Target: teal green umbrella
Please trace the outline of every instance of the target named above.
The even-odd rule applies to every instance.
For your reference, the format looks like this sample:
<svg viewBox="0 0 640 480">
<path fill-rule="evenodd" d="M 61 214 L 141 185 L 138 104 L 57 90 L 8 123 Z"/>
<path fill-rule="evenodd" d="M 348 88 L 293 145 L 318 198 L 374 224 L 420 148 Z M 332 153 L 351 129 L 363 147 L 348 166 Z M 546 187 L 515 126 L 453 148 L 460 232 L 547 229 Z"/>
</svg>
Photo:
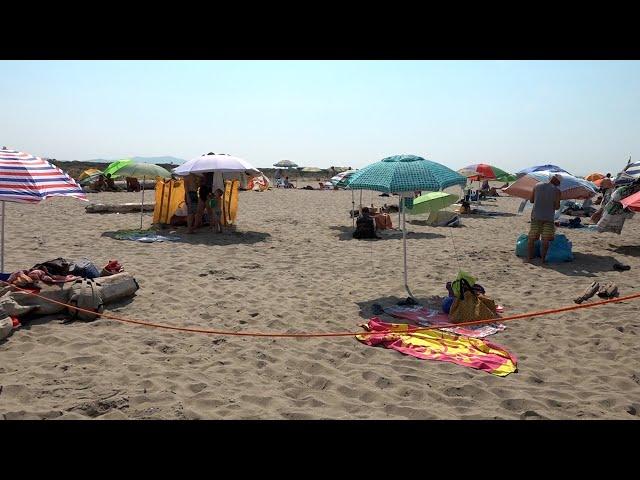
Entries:
<svg viewBox="0 0 640 480">
<path fill-rule="evenodd" d="M 142 230 L 143 221 L 144 199 L 144 183 L 147 178 L 154 178 L 158 177 L 167 178 L 171 178 L 171 173 L 167 170 L 157 165 L 148 163 L 134 162 L 131 160 L 122 160 L 110 165 L 105 171 L 110 170 L 111 176 L 114 177 L 132 177 L 140 179 L 143 179 L 141 191 L 142 196 L 141 201 L 141 208 L 140 227 Z"/>
<path fill-rule="evenodd" d="M 348 182 L 347 188 L 372 190 L 388 193 L 397 193 L 406 200 L 401 202 L 404 261 L 404 285 L 411 298 L 414 298 L 408 286 L 407 273 L 406 242 L 406 220 L 405 211 L 409 206 L 405 203 L 412 200 L 415 191 L 438 191 L 457 185 L 463 187 L 466 183 L 465 177 L 443 165 L 414 155 L 396 155 L 382 160 L 361 169 L 351 176 Z"/>
<path fill-rule="evenodd" d="M 134 162 L 130 159 L 122 159 L 114 162 L 107 166 L 103 172 L 104 176 L 108 175 L 113 176 L 114 173 L 120 168 L 128 164 L 132 163 Z"/>
<path fill-rule="evenodd" d="M 408 213 L 412 215 L 417 215 L 440 210 L 453 204 L 458 200 L 458 196 L 444 192 L 430 192 L 413 199 L 413 206 L 407 209 Z"/>
<path fill-rule="evenodd" d="M 467 182 L 465 177 L 443 165 L 414 155 L 399 155 L 389 157 L 361 169 L 350 178 L 348 184 L 349 188 L 379 191 L 387 193 L 396 193 L 420 191 L 438 191 L 456 185 L 464 186 Z"/>
</svg>

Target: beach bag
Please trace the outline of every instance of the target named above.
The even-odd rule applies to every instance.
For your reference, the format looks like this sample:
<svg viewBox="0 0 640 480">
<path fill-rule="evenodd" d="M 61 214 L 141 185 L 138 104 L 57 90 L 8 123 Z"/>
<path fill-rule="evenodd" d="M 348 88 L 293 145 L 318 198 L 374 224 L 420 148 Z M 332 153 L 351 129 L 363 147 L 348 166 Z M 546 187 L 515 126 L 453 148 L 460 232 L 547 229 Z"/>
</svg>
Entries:
<svg viewBox="0 0 640 480">
<path fill-rule="evenodd" d="M 557 263 L 571 261 L 574 259 L 572 251 L 572 244 L 564 234 L 557 234 L 552 242 L 550 242 L 546 258 L 546 261 L 550 263 Z"/>
<path fill-rule="evenodd" d="M 53 260 L 38 264 L 31 268 L 31 270 L 43 270 L 51 275 L 65 276 L 69 274 L 70 264 L 66 259 L 60 257 Z"/>
<path fill-rule="evenodd" d="M 67 308 L 67 312 L 72 319 L 91 321 L 95 319 L 103 312 L 104 308 L 103 301 L 99 289 L 99 284 L 92 279 L 82 279 L 77 281 L 71 286 L 72 293 L 68 303 L 72 307 L 76 307 L 93 312 L 81 311 L 74 308 Z"/>
<path fill-rule="evenodd" d="M 518 257 L 527 257 L 528 253 L 528 234 L 522 234 L 517 238 L 515 252 Z M 541 244 L 540 240 L 536 240 L 534 248 L 534 257 L 541 257 Z"/>
<path fill-rule="evenodd" d="M 460 281 L 460 287 L 461 291 L 460 296 L 455 297 L 449 313 L 449 319 L 454 323 L 458 323 L 496 318 L 498 317 L 495 302 L 491 299 L 481 294 L 476 294 L 467 280 L 463 278 Z"/>
<path fill-rule="evenodd" d="M 72 263 L 68 272 L 73 275 L 85 278 L 96 278 L 100 276 L 100 270 L 89 259 L 83 258 Z"/>
</svg>

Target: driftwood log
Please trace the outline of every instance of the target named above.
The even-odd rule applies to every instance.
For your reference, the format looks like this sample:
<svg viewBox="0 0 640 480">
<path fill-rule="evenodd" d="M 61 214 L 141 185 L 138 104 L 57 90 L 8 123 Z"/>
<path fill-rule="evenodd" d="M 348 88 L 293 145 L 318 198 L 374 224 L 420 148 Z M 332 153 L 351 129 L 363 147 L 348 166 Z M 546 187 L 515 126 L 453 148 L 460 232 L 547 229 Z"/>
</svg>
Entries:
<svg viewBox="0 0 640 480">
<path fill-rule="evenodd" d="M 90 204 L 85 207 L 85 211 L 88 213 L 139 213 L 141 210 L 141 203 L 125 203 L 123 204 Z M 155 206 L 155 202 L 143 204 L 143 211 L 148 212 L 154 211 Z"/>
<path fill-rule="evenodd" d="M 11 332 L 6 325 L 12 324 L 10 316 L 19 318 L 28 315 L 49 315 L 65 311 L 67 307 L 59 304 L 53 303 L 25 292 L 15 290 L 11 287 L 2 287 L 0 291 L 0 340 Z M 107 304 L 130 297 L 137 291 L 139 287 L 134 277 L 126 272 L 110 276 L 100 277 L 94 279 L 98 285 L 97 289 L 103 304 Z M 68 304 L 71 297 L 78 290 L 78 284 L 74 282 L 68 282 L 63 284 L 47 285 L 41 285 L 41 289 L 38 295 L 63 303 Z"/>
</svg>

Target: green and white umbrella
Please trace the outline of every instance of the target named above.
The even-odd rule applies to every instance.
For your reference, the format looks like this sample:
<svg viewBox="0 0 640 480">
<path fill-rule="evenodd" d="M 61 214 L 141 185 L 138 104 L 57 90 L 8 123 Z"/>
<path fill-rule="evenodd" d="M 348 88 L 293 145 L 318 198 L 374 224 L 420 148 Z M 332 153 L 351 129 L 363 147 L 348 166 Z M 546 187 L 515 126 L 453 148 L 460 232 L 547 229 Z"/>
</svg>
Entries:
<svg viewBox="0 0 640 480">
<path fill-rule="evenodd" d="M 289 160 L 281 160 L 273 165 L 273 166 L 281 168 L 296 168 L 299 166 L 293 162 Z"/>
<path fill-rule="evenodd" d="M 352 177 L 358 170 L 348 170 L 343 172 L 339 173 L 330 179 L 330 182 L 336 187 L 341 188 L 345 188 L 348 186 L 349 182 Z"/>
<path fill-rule="evenodd" d="M 430 192 L 413 199 L 413 205 L 409 208 L 407 210 L 410 215 L 418 215 L 440 210 L 453 204 L 460 198 L 456 195 L 444 192 Z"/>
<path fill-rule="evenodd" d="M 158 177 L 167 178 L 171 178 L 171 173 L 167 170 L 155 164 L 136 162 L 129 160 L 128 162 L 117 165 L 111 169 L 111 177 L 132 177 L 142 179 L 141 198 L 141 208 L 140 227 L 142 230 L 143 220 L 144 198 L 144 183 L 147 178 L 154 178 Z M 113 164 L 107 168 L 111 168 Z"/>
<path fill-rule="evenodd" d="M 405 201 L 401 201 L 404 261 L 404 285 L 409 295 L 414 298 L 408 286 L 407 273 L 406 240 L 406 209 L 405 202 L 409 199 L 413 200 L 414 191 L 440 191 L 456 185 L 463 187 L 466 183 L 465 177 L 443 165 L 414 155 L 396 155 L 384 159 L 359 170 L 349 179 L 348 188 L 353 189 L 364 189 L 399 194 L 400 198 L 405 198 Z"/>
<path fill-rule="evenodd" d="M 133 163 L 133 160 L 129 159 L 122 159 L 114 162 L 107 166 L 103 172 L 102 172 L 105 176 L 107 175 L 114 176 L 114 173 L 119 169 L 128 164 Z"/>
</svg>

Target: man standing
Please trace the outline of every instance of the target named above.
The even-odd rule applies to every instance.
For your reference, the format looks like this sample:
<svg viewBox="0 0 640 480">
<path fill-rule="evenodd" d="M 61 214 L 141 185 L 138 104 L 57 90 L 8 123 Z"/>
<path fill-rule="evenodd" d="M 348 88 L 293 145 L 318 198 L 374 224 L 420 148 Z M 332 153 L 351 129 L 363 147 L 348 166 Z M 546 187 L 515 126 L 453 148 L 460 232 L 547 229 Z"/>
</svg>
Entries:
<svg viewBox="0 0 640 480">
<path fill-rule="evenodd" d="M 541 252 L 542 260 L 544 264 L 550 241 L 553 241 L 555 234 L 555 211 L 560 208 L 560 191 L 558 187 L 560 184 L 560 175 L 553 175 L 548 183 L 540 183 L 534 187 L 530 200 L 533 205 L 531 217 L 531 224 L 528 239 L 528 255 L 527 260 L 530 262 L 534 255 L 535 243 L 541 236 L 542 242 L 542 248 Z"/>
<path fill-rule="evenodd" d="M 198 195 L 197 190 L 196 175 L 190 174 L 184 177 L 185 197 L 185 201 L 187 205 L 187 224 L 188 228 L 187 233 L 191 234 L 194 233 L 194 221 L 198 206 Z"/>
</svg>

